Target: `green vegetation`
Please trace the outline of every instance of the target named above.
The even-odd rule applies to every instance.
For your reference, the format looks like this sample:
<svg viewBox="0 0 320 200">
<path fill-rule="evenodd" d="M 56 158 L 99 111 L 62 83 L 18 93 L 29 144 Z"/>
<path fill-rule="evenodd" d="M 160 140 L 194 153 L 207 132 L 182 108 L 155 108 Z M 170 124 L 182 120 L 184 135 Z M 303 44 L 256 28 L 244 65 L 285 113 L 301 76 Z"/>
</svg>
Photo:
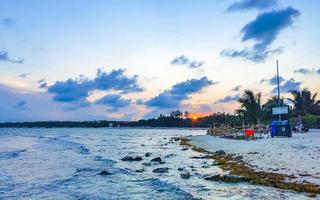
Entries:
<svg viewBox="0 0 320 200">
<path fill-rule="evenodd" d="M 262 93 L 255 93 L 249 90 L 245 90 L 243 95 L 238 101 L 241 107 L 235 111 L 235 114 L 231 114 L 218 112 L 204 117 L 200 117 L 196 119 L 192 119 L 190 112 L 177 110 L 173 111 L 168 115 L 161 114 L 159 117 L 145 120 L 145 119 L 137 121 L 109 121 L 105 120 L 95 121 L 54 121 L 32 122 L 10 123 L 0 123 L 0 127 L 24 127 L 28 128 L 37 127 L 43 127 L 47 128 L 56 127 L 89 127 L 93 128 L 108 127 L 111 123 L 113 127 L 121 126 L 120 127 L 195 127 L 203 128 L 224 126 L 225 127 L 242 127 L 243 124 L 250 125 L 258 125 L 263 124 L 268 125 L 272 118 L 272 108 L 278 106 L 278 101 L 277 97 L 271 97 L 266 103 L 262 104 L 261 99 Z M 287 98 L 292 104 L 289 108 L 289 117 L 291 122 L 294 122 L 297 116 L 301 115 L 310 127 L 320 128 L 320 100 L 316 99 L 318 93 L 312 94 L 309 90 L 305 89 L 301 91 L 297 90 L 291 91 L 292 98 Z M 280 99 L 280 105 L 284 106 L 284 99 Z"/>
</svg>

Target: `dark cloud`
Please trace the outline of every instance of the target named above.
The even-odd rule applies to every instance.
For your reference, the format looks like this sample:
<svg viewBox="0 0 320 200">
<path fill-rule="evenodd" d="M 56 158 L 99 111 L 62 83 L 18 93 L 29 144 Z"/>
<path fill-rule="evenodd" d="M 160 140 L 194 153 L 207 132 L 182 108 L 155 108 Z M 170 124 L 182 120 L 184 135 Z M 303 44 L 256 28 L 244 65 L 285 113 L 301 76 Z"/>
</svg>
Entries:
<svg viewBox="0 0 320 200">
<path fill-rule="evenodd" d="M 277 85 L 277 77 L 276 75 L 271 78 L 269 79 L 262 79 L 260 82 L 260 84 L 265 83 L 265 82 L 271 85 Z M 282 76 L 279 76 L 279 84 L 283 83 L 285 80 Z"/>
<path fill-rule="evenodd" d="M 13 107 L 13 108 L 21 110 L 28 110 L 29 108 L 27 106 L 27 102 L 24 100 L 17 102 Z"/>
<path fill-rule="evenodd" d="M 320 74 L 320 68 L 317 70 L 315 69 L 301 68 L 293 71 L 295 72 L 293 73 L 308 74 Z"/>
<path fill-rule="evenodd" d="M 251 41 L 255 42 L 254 46 L 250 49 L 244 49 L 239 51 L 234 49 L 227 49 L 222 51 L 220 55 L 234 58 L 237 57 L 241 57 L 250 60 L 254 62 L 262 62 L 268 57 L 274 54 L 282 53 L 283 49 L 282 47 L 274 49 L 270 49 L 271 44 L 272 44 L 282 30 L 292 25 L 295 19 L 300 15 L 299 11 L 291 7 L 286 8 L 281 10 L 275 10 L 268 12 L 263 13 L 257 16 L 256 19 L 248 23 L 243 27 L 241 31 L 242 37 L 242 42 Z"/>
<path fill-rule="evenodd" d="M 299 68 L 301 69 L 294 70 L 294 73 L 308 74 L 311 74 L 312 71 L 306 68 Z"/>
<path fill-rule="evenodd" d="M 19 77 L 24 79 L 28 77 L 29 75 L 30 77 L 30 73 L 22 73 L 24 74 L 20 74 Z"/>
<path fill-rule="evenodd" d="M 278 0 L 241 0 L 232 4 L 228 7 L 228 11 L 234 11 L 245 10 L 249 10 L 253 9 L 262 10 L 271 8 L 279 6 L 278 5 Z"/>
<path fill-rule="evenodd" d="M 85 98 L 89 96 L 89 92 L 95 90 L 114 90 L 118 91 L 122 93 L 135 92 L 139 92 L 144 90 L 140 87 L 137 82 L 138 76 L 129 77 L 124 74 L 124 70 L 121 69 L 117 70 L 113 70 L 109 73 L 103 71 L 99 69 L 97 73 L 95 78 L 91 80 L 83 77 L 79 77 L 78 79 L 69 79 L 65 81 L 57 81 L 52 85 L 48 87 L 48 92 L 52 93 L 54 94 L 53 99 L 54 101 L 67 102 L 72 102 L 81 101 L 85 99 Z"/>
<path fill-rule="evenodd" d="M 175 84 L 171 89 L 165 91 L 145 102 L 146 105 L 150 107 L 167 108 L 176 108 L 180 107 L 182 101 L 188 99 L 191 94 L 199 92 L 203 89 L 209 86 L 217 83 L 210 80 L 209 81 L 207 77 L 203 77 L 200 79 L 192 79 L 179 83 Z"/>
<path fill-rule="evenodd" d="M 238 92 L 239 90 L 240 92 L 240 88 L 243 86 L 239 85 L 237 87 L 236 85 L 233 89 L 232 87 L 232 91 Z"/>
<path fill-rule="evenodd" d="M 296 80 L 292 78 L 288 80 L 281 85 L 280 86 L 280 92 L 289 92 L 291 90 L 296 90 L 300 89 L 300 86 L 302 82 L 300 82 L 294 81 Z M 277 87 L 276 87 L 270 92 L 274 93 L 277 93 Z"/>
<path fill-rule="evenodd" d="M 5 26 L 12 26 L 16 24 L 16 21 L 13 19 L 6 17 L 4 18 L 2 18 L 0 23 Z"/>
<path fill-rule="evenodd" d="M 205 63 L 204 61 L 200 61 L 192 60 L 183 55 L 179 56 L 173 59 L 170 63 L 172 65 L 184 65 L 190 68 L 197 68 L 201 67 Z"/>
<path fill-rule="evenodd" d="M 48 85 L 45 79 L 41 79 L 36 82 L 40 85 L 37 86 L 42 89 L 44 89 L 48 87 Z"/>
<path fill-rule="evenodd" d="M 231 96 L 227 96 L 223 98 L 216 101 L 215 104 L 223 103 L 227 103 L 231 102 L 236 101 L 240 98 L 240 96 L 238 93 L 237 95 Z"/>
<path fill-rule="evenodd" d="M 114 111 L 113 112 L 117 111 L 119 107 L 120 108 L 125 107 L 130 105 L 131 101 L 130 99 L 124 99 L 119 95 L 106 95 L 94 103 L 100 105 L 104 105 L 112 107 Z"/>
<path fill-rule="evenodd" d="M 0 51 L 0 61 L 13 63 L 20 64 L 24 63 L 24 59 L 18 58 L 20 59 L 11 59 L 9 56 L 8 52 L 4 51 Z"/>
</svg>

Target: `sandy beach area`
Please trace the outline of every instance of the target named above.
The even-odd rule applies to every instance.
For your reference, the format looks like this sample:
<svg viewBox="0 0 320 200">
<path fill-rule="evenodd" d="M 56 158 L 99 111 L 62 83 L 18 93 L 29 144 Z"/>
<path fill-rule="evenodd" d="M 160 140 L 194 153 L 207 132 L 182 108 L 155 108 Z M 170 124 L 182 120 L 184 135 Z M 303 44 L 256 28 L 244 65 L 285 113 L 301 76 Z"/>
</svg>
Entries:
<svg viewBox="0 0 320 200">
<path fill-rule="evenodd" d="M 307 133 L 294 133 L 292 138 L 276 138 L 266 137 L 262 139 L 252 140 L 248 141 L 244 140 L 239 140 L 227 139 L 206 135 L 188 137 L 190 144 L 210 152 L 214 152 L 219 150 L 223 150 L 228 154 L 233 154 L 243 156 L 243 160 L 250 165 L 256 170 L 292 175 L 296 177 L 295 181 L 308 181 L 316 184 L 320 184 L 320 129 L 314 129 Z"/>
</svg>

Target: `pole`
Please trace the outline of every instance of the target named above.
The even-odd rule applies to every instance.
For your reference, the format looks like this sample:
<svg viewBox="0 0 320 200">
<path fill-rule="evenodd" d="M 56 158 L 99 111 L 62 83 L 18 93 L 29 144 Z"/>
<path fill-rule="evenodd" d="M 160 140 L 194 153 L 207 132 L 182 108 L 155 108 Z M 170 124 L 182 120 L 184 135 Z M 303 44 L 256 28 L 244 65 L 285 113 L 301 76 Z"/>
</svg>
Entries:
<svg viewBox="0 0 320 200">
<path fill-rule="evenodd" d="M 277 82 L 278 96 L 278 106 L 280 107 L 281 106 L 280 93 L 280 88 L 279 83 L 280 85 L 279 81 L 280 83 L 279 78 L 279 73 L 278 60 L 276 60 L 277 72 Z M 281 120 L 281 114 L 279 114 L 279 123 Z"/>
</svg>

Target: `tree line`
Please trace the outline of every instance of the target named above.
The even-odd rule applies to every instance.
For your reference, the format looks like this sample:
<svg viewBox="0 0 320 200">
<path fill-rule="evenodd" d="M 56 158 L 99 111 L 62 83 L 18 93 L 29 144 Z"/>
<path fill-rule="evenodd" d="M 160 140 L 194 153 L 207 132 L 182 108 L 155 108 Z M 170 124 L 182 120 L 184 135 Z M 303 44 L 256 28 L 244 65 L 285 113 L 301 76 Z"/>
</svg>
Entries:
<svg viewBox="0 0 320 200">
<path fill-rule="evenodd" d="M 247 124 L 255 125 L 260 124 L 269 124 L 272 119 L 272 108 L 279 106 L 279 102 L 277 97 L 272 97 L 265 102 L 267 103 L 262 103 L 262 93 L 255 93 L 250 90 L 245 90 L 243 94 L 239 99 L 238 102 L 241 106 L 233 114 L 218 112 L 207 116 L 194 119 L 190 116 L 190 111 L 185 111 L 175 110 L 166 115 L 161 113 L 157 118 L 147 119 L 143 119 L 136 121 L 110 121 L 106 120 L 92 121 L 50 121 L 30 122 L 0 123 L 0 127 L 22 127 L 26 128 L 41 127 L 45 128 L 58 127 L 88 127 L 93 128 L 110 127 L 111 124 L 114 127 L 183 127 L 205 128 L 215 126 L 229 126 L 233 127 L 240 126 Z M 289 111 L 288 120 L 293 119 L 296 117 L 301 116 L 306 120 L 310 127 L 316 127 L 320 128 L 320 100 L 317 100 L 317 93 L 313 93 L 307 89 L 290 91 L 291 98 L 280 98 L 280 107 L 286 105 L 289 107 Z"/>
</svg>

